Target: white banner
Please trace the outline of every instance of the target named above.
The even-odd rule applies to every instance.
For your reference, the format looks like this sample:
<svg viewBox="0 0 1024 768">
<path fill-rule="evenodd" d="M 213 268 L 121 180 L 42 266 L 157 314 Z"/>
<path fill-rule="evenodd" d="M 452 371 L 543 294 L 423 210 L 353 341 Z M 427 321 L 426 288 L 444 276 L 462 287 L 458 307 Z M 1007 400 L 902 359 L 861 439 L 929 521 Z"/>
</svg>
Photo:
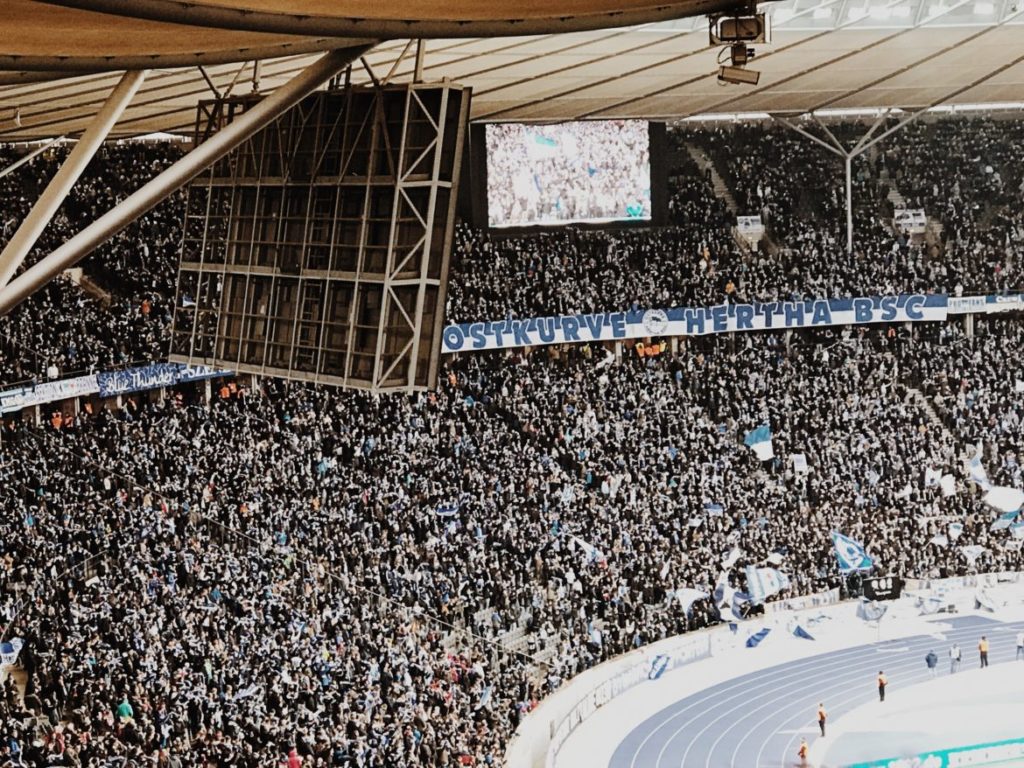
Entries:
<svg viewBox="0 0 1024 768">
<path fill-rule="evenodd" d="M 23 408 L 96 393 L 99 391 L 97 376 L 93 374 L 69 379 L 43 382 L 34 386 L 22 387 L 0 393 L 0 413 L 5 413 L 17 411 Z"/>
<path fill-rule="evenodd" d="M 904 294 L 904 295 L 754 304 L 724 304 L 711 307 L 659 309 L 470 323 L 447 326 L 443 332 L 443 351 L 448 353 L 552 344 L 644 338 L 654 336 L 688 336 L 742 331 L 897 322 L 941 321 L 947 318 L 947 296 L 934 294 Z"/>
</svg>

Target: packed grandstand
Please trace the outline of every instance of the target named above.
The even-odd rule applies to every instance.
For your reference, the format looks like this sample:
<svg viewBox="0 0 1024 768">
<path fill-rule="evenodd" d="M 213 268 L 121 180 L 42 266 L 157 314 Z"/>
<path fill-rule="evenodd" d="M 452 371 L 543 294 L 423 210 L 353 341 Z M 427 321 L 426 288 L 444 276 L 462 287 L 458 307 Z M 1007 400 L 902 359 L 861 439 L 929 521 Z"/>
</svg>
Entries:
<svg viewBox="0 0 1024 768">
<path fill-rule="evenodd" d="M 209 400 L 195 384 L 160 396 L 126 395 L 115 404 L 36 422 L 7 414 L 2 436 L 0 596 L 4 639 L 21 638 L 20 676 L 8 676 L 0 703 L 0 765 L 208 765 L 265 768 L 296 754 L 306 766 L 498 766 L 522 719 L 546 696 L 583 671 L 629 649 L 736 617 L 713 593 L 722 586 L 745 592 L 744 566 L 772 563 L 790 577 L 778 599 L 836 588 L 856 596 L 860 583 L 839 573 L 829 532 L 841 531 L 861 543 L 888 575 L 925 578 L 1024 568 L 1019 531 L 1001 526 L 977 482 L 977 449 L 992 486 L 1021 487 L 1023 323 L 1010 312 L 934 323 L 871 325 L 514 349 L 449 356 L 437 390 L 409 395 L 373 395 L 268 379 L 216 381 Z M 994 295 L 1021 290 L 1024 124 L 1014 118 L 962 117 L 921 120 L 855 161 L 856 242 L 848 255 L 840 162 L 786 128 L 763 123 L 670 127 L 670 226 L 559 230 L 524 234 L 457 226 L 446 319 L 454 323 L 662 307 L 901 294 Z M 83 280 L 62 278 L 15 309 L 2 326 L 2 388 L 166 360 L 183 202 L 175 196 L 82 262 Z M 44 252 L 181 154 L 178 143 L 122 143 L 100 152 L 36 250 Z M 0 180 L 5 241 L 64 152 L 55 148 Z M 894 196 L 931 217 L 927 231 L 914 235 L 891 226 Z M 735 236 L 736 213 L 761 215 L 766 234 L 754 248 Z M 775 457 L 762 462 L 743 439 L 762 424 L 770 426 Z M 863 127 L 833 124 L 840 137 Z"/>
</svg>

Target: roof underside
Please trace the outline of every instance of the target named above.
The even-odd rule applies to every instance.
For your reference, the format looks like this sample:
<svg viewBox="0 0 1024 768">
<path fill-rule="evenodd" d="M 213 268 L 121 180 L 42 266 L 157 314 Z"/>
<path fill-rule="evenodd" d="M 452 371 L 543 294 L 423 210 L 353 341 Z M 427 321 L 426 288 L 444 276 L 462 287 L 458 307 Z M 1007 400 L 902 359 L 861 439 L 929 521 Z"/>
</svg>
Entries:
<svg viewBox="0 0 1024 768">
<path fill-rule="evenodd" d="M 493 39 L 485 37 L 429 40 L 426 44 L 425 80 L 447 77 L 474 88 L 474 120 L 558 120 L 611 117 L 679 118 L 708 113 L 784 112 L 1014 102 L 1024 101 L 1024 50 L 1019 41 L 1024 14 L 1012 0 L 974 0 L 944 5 L 941 0 L 825 0 L 788 0 L 770 5 L 776 23 L 773 43 L 760 47 L 751 67 L 762 72 L 759 86 L 720 86 L 715 79 L 717 50 L 709 47 L 704 17 L 620 28 Z M 115 130 L 120 136 L 162 131 L 190 132 L 197 101 L 213 95 L 197 66 L 179 66 L 193 56 L 222 93 L 234 81 L 234 93 L 249 91 L 253 58 L 262 58 L 261 86 L 269 91 L 306 66 L 323 49 L 362 42 L 365 38 L 311 37 L 273 32 L 189 27 L 148 19 L 129 19 L 26 0 L 5 0 L 16 32 L 0 40 L 0 82 L 13 83 L 0 88 L 0 141 L 80 133 L 118 78 L 118 71 L 65 77 L 61 72 L 96 69 L 100 59 L 146 58 L 153 70 Z M 378 78 L 409 79 L 414 67 L 414 52 L 403 38 L 381 42 L 365 59 Z M 484 4 L 474 0 L 377 2 L 345 0 L 346 12 L 416 5 L 425 18 L 448 7 L 451 14 L 479 13 Z M 624 0 L 558 0 L 556 4 L 566 15 L 589 8 L 640 7 L 643 3 Z M 284 0 L 217 0 L 220 6 L 280 7 Z M 552 5 L 532 0 L 491 4 L 517 13 Z M 342 3 L 330 0 L 305 0 L 303 7 L 326 12 Z M 30 71 L 22 62 L 47 59 L 57 72 Z M 351 74 L 354 82 L 370 82 L 366 68 L 357 65 Z M 164 0 L 132 0 L 132 7 L 160 5 Z M 19 109 L 21 126 L 14 125 L 14 111 Z"/>
</svg>

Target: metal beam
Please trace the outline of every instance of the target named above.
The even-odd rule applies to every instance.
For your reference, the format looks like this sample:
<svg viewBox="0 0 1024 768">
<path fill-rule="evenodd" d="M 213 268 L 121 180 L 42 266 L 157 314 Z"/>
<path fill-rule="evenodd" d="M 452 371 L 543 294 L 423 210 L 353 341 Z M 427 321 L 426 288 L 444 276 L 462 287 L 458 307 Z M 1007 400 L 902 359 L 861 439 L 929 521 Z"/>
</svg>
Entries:
<svg viewBox="0 0 1024 768">
<path fill-rule="evenodd" d="M 818 144 L 830 152 L 844 158 L 847 158 L 847 153 L 838 147 L 831 144 L 816 136 L 802 128 L 793 124 L 786 118 L 770 113 L 769 116 L 774 120 Z"/>
<path fill-rule="evenodd" d="M 413 82 L 418 83 L 423 82 L 423 75 L 426 50 L 426 41 L 421 38 L 416 41 L 417 49 L 416 47 L 415 63 L 413 77 Z"/>
<path fill-rule="evenodd" d="M 33 159 L 66 137 L 63 135 L 48 141 L 38 148 L 0 171 L 0 179 L 8 175 Z"/>
<path fill-rule="evenodd" d="M 171 0 L 46 0 L 51 4 L 129 17 L 227 30 L 246 31 L 302 36 L 325 35 L 341 37 L 368 36 L 380 39 L 494 37 L 576 32 L 598 29 L 627 27 L 725 11 L 735 8 L 736 0 L 674 0 L 621 10 L 602 10 L 568 13 L 552 4 L 544 14 L 528 13 L 535 3 L 507 2 L 503 5 L 495 4 L 488 18 L 475 18 L 449 11 L 441 17 L 425 18 L 423 14 L 391 12 L 391 5 L 382 2 L 380 16 L 346 14 L 342 3 L 337 13 L 301 12 L 297 9 L 284 12 Z"/>
<path fill-rule="evenodd" d="M 137 92 L 147 74 L 147 70 L 126 71 L 93 120 L 0 254 L 0 289 L 8 284 L 72 188 Z"/>
<path fill-rule="evenodd" d="M 318 88 L 346 65 L 369 50 L 369 45 L 329 52 L 286 84 L 245 112 L 240 117 L 194 149 L 126 199 L 26 271 L 0 291 L 0 315 L 5 314 L 54 277 L 78 262 L 99 245 L 134 221 L 215 162 Z"/>
<path fill-rule="evenodd" d="M 385 85 L 388 84 L 405 58 L 415 41 L 411 39 L 407 41 L 405 46 L 399 55 L 394 61 L 381 83 Z M 417 51 L 417 62 L 419 58 L 419 51 L 422 46 L 418 46 Z"/>
<path fill-rule="evenodd" d="M 220 93 L 206 71 L 203 65 L 199 65 L 198 69 L 206 83 L 217 99 L 222 98 Z"/>
<path fill-rule="evenodd" d="M 303 38 L 284 43 L 241 48 L 224 49 L 201 52 L 147 54 L 143 55 L 103 56 L 19 55 L 0 54 L 0 70 L 73 73 L 77 75 L 145 68 L 156 69 L 190 68 L 200 64 L 208 65 L 231 64 L 236 62 L 278 58 L 303 54 L 315 54 L 334 49 L 345 49 L 361 45 L 375 45 L 379 38 L 362 32 L 359 36 L 348 36 L 341 38 L 320 36 Z"/>
</svg>

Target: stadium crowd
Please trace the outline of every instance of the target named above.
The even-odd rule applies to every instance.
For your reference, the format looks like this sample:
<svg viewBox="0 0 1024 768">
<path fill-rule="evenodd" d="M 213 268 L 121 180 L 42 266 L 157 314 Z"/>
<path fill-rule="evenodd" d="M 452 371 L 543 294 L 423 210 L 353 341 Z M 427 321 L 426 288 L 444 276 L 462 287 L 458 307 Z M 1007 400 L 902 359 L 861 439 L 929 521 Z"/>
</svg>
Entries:
<svg viewBox="0 0 1024 768">
<path fill-rule="evenodd" d="M 650 159 L 648 129 L 646 121 L 628 120 L 624 121 L 585 121 L 545 126 L 518 124 L 490 124 L 486 131 L 489 222 L 491 226 L 510 226 L 585 220 L 639 219 L 651 217 L 650 180 Z"/>
<path fill-rule="evenodd" d="M 0 766 L 500 766 L 514 729 L 541 697 L 604 658 L 732 616 L 732 605 L 709 599 L 718 586 L 744 591 L 743 566 L 769 563 L 790 575 L 789 596 L 848 586 L 836 569 L 828 532 L 839 530 L 863 542 L 887 573 L 923 577 L 1024 567 L 1020 538 L 991 526 L 995 516 L 964 463 L 979 440 L 992 483 L 1020 487 L 1022 421 L 1015 371 L 1024 346 L 1018 318 L 979 321 L 971 339 L 957 321 L 901 327 L 880 326 L 690 339 L 653 357 L 627 347 L 621 360 L 600 345 L 490 353 L 451 359 L 436 392 L 377 396 L 260 379 L 252 388 L 225 383 L 209 404 L 186 390 L 165 399 L 127 398 L 122 410 L 87 412 L 57 428 L 10 420 L 3 426 L 0 540 L 0 599 L 4 638 L 21 637 L 23 683 L 0 690 Z M 791 240 L 779 254 L 745 253 L 730 239 L 729 216 L 701 178 L 679 198 L 676 229 L 491 238 L 460 227 L 449 317 L 453 320 L 617 308 L 717 300 L 947 289 L 952 280 L 990 292 L 986 268 L 970 271 L 965 235 L 950 236 L 939 259 L 892 233 L 886 252 L 853 259 L 800 238 L 817 216 L 784 199 L 772 213 L 774 232 Z M 62 283 L 21 306 L 4 330 L 38 344 L 42 336 L 83 368 L 147 355 L 166 329 L 167 272 L 155 269 L 107 310 Z M 175 216 L 159 208 L 142 243 L 169 256 Z M 130 270 L 140 246 L 128 239 L 87 269 Z M 762 422 L 771 426 L 776 459 L 760 462 L 742 439 Z M 985 238 L 1013 213 L 1000 208 L 972 229 Z M 150 311 L 132 314 L 133 300 L 153 295 Z M 965 202 L 990 194 L 963 182 Z M 708 593 L 692 604 L 678 590 Z M 934 477 L 953 477 L 951 495 Z"/>
<path fill-rule="evenodd" d="M 177 193 L 89 255 L 80 265 L 96 289 L 88 293 L 64 277 L 15 309 L 0 330 L 0 381 L 10 383 L 72 375 L 158 359 L 166 355 L 184 207 L 184 193 Z M 153 144 L 121 144 L 104 146 L 93 159 L 26 259 L 26 267 L 61 244 L 173 162 L 185 150 L 177 143 L 162 142 Z M 68 148 L 57 145 L 0 179 L 0 249 L 5 245 L 66 156 Z M 0 152 L 0 167 L 14 162 L 17 156 L 8 150 Z"/>
</svg>

